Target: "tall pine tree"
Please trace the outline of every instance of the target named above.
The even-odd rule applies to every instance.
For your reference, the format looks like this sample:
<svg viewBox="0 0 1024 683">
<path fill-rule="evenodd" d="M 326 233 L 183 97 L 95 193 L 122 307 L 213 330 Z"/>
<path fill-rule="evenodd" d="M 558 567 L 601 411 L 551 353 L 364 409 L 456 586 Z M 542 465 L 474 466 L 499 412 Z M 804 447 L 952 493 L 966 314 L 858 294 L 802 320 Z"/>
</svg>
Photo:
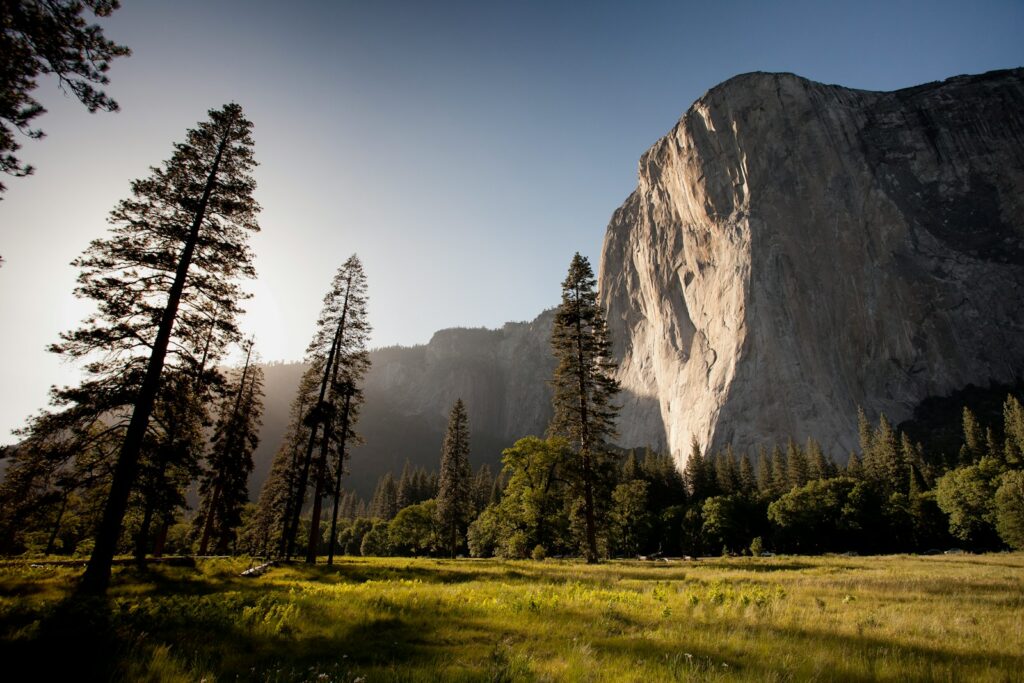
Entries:
<svg viewBox="0 0 1024 683">
<path fill-rule="evenodd" d="M 450 412 L 447 429 L 443 443 L 440 467 L 439 488 L 437 496 L 437 514 L 438 522 L 443 534 L 443 541 L 451 557 L 455 557 L 472 506 L 471 471 L 469 463 L 469 439 L 468 418 L 462 398 L 456 400 Z"/>
<path fill-rule="evenodd" d="M 301 511 L 304 505 L 311 476 L 314 489 L 310 536 L 305 558 L 308 563 L 315 563 L 318 550 L 323 497 L 330 493 L 335 497 L 334 521 L 337 517 L 341 477 L 344 470 L 345 449 L 350 439 L 358 438 L 353 430 L 363 398 L 360 384 L 370 364 L 366 347 L 370 330 L 367 315 L 366 279 L 359 258 L 354 254 L 338 270 L 325 297 L 315 334 L 307 350 L 308 363 L 317 369 L 320 381 L 316 401 L 305 418 L 309 433 L 289 508 L 290 518 L 285 537 L 285 556 L 290 557 L 294 549 Z M 335 456 L 335 485 L 331 487 L 331 457 L 332 452 Z M 332 537 L 336 529 L 336 522 L 332 522 Z"/>
<path fill-rule="evenodd" d="M 576 252 L 570 264 L 568 274 L 562 285 L 562 301 L 556 312 L 552 335 L 552 347 L 557 363 L 552 382 L 554 414 L 550 428 L 552 434 L 565 437 L 573 446 L 579 458 L 579 482 L 583 495 L 583 510 L 585 529 L 585 554 L 588 564 L 598 560 L 595 488 L 598 479 L 599 461 L 605 454 L 607 442 L 613 437 L 618 409 L 612 402 L 620 384 L 611 376 L 616 366 L 611 357 L 611 344 L 603 311 L 597 303 L 596 281 L 588 260 Z"/>
<path fill-rule="evenodd" d="M 99 310 L 51 348 L 62 356 L 88 361 L 85 388 L 95 390 L 107 404 L 111 393 L 127 399 L 131 415 L 113 472 L 109 497 L 97 532 L 96 543 L 80 587 L 86 594 L 105 592 L 151 416 L 158 399 L 165 364 L 189 370 L 199 365 L 210 334 L 209 310 L 218 310 L 216 349 L 239 336 L 235 324 L 243 294 L 236 279 L 255 276 L 247 238 L 259 229 L 255 218 L 259 208 L 252 196 L 255 185 L 250 173 L 255 166 L 251 126 L 236 103 L 209 112 L 209 119 L 188 131 L 186 141 L 175 145 L 173 156 L 148 177 L 131 183 L 132 197 L 121 201 L 112 212 L 110 237 L 95 241 L 74 264 L 81 270 L 75 295 L 95 301 Z M 55 395 L 57 403 L 74 401 L 73 390 Z"/>
</svg>

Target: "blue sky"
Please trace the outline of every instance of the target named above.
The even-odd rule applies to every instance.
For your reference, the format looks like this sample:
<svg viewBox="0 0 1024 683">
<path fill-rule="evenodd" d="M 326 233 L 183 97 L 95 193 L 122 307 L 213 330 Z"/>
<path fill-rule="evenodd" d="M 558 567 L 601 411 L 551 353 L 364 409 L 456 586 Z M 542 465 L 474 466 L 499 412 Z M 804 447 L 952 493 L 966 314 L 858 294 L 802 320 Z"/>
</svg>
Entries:
<svg viewBox="0 0 1024 683">
<path fill-rule="evenodd" d="M 106 215 L 134 179 L 169 156 L 171 145 L 211 107 L 237 100 L 254 122 L 263 233 L 254 241 L 259 274 L 246 323 L 268 360 L 299 359 L 310 335 L 322 294 L 335 268 L 353 251 L 361 255 L 369 277 L 375 345 L 424 343 L 436 329 L 452 326 L 489 326 L 530 318 L 558 301 L 559 284 L 576 249 L 597 265 L 605 227 L 612 212 L 635 187 L 637 160 L 707 89 L 736 74 L 755 70 L 794 72 L 815 80 L 866 89 L 889 90 L 956 75 L 1024 65 L 1024 2 L 395 2 L 279 2 L 130 0 L 104 24 L 107 35 L 132 47 L 134 56 L 114 63 L 108 92 L 123 105 L 120 114 L 91 116 L 45 79 L 37 92 L 49 112 L 38 120 L 49 136 L 41 142 L 26 141 L 20 156 L 39 169 L 31 179 L 12 179 L 0 209 L 0 317 L 9 333 L 0 336 L 0 440 L 45 403 L 48 385 L 75 381 L 76 371 L 43 350 L 90 310 L 71 296 L 75 274 L 68 263 L 106 229 Z"/>
</svg>

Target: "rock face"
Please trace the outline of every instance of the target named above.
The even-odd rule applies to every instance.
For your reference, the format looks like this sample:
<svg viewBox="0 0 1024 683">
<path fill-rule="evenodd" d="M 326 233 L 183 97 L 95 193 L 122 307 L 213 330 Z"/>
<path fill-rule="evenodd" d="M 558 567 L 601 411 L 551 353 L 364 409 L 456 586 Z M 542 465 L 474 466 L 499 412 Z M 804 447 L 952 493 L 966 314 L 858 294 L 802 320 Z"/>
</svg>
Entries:
<svg viewBox="0 0 1024 683">
<path fill-rule="evenodd" d="M 370 353 L 372 364 L 364 383 L 365 402 L 357 430 L 365 439 L 365 445 L 352 449 L 349 464 L 350 475 L 343 484 L 369 498 L 379 476 L 391 470 L 397 477 L 405 462 L 437 470 L 449 411 L 457 397 L 466 403 L 471 433 L 471 461 L 474 467 L 487 462 L 496 474 L 500 466 L 501 451 L 523 436 L 544 434 L 551 415 L 551 391 L 547 384 L 555 367 L 549 344 L 554 311 L 546 311 L 531 322 L 508 323 L 498 330 L 461 328 L 441 330 L 425 346 L 381 348 Z M 289 407 L 305 366 L 295 363 L 266 366 L 266 402 L 260 445 L 254 456 L 255 469 L 250 481 L 250 496 L 256 498 L 287 428 Z"/>
<path fill-rule="evenodd" d="M 748 449 L 786 439 L 814 436 L 839 459 L 856 445 L 856 408 L 863 405 L 870 418 L 883 411 L 893 422 L 905 419 L 923 398 L 990 381 L 1013 382 L 1024 366 L 1024 69 L 961 77 L 889 93 L 853 90 L 811 82 L 790 74 L 753 73 L 734 78 L 709 91 L 640 161 L 638 187 L 611 219 L 603 246 L 599 284 L 620 363 L 625 405 L 620 422 L 621 444 L 667 446 L 682 464 L 694 438 L 704 447 Z"/>
</svg>

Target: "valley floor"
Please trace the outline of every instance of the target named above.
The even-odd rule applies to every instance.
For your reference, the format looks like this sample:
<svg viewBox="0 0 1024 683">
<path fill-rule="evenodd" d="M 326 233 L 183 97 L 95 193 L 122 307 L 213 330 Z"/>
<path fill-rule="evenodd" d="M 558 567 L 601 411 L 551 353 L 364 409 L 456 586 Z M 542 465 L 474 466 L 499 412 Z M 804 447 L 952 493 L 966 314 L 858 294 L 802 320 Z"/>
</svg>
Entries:
<svg viewBox="0 0 1024 683">
<path fill-rule="evenodd" d="M 0 566 L 0 676 L 6 680 L 50 680 L 61 674 L 75 680 L 109 679 L 167 681 L 451 681 L 898 680 L 997 681 L 1024 680 L 1024 553 L 976 556 L 788 557 L 719 559 L 658 563 L 615 561 L 592 567 L 570 561 L 530 561 L 343 558 L 334 566 L 280 565 L 258 578 L 241 578 L 248 560 L 202 560 L 196 568 L 155 565 L 145 572 L 119 566 L 109 599 L 86 602 L 66 600 L 80 567 L 13 562 Z"/>
</svg>

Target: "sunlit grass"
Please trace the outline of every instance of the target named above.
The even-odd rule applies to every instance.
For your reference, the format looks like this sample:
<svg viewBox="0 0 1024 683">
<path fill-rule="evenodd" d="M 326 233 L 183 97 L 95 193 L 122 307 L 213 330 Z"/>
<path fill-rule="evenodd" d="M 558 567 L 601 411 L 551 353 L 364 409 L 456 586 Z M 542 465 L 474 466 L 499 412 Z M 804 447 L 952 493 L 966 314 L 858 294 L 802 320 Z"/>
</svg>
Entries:
<svg viewBox="0 0 1024 683">
<path fill-rule="evenodd" d="M 529 561 L 344 558 L 333 567 L 279 566 L 255 580 L 238 577 L 248 560 L 210 560 L 195 568 L 156 566 L 146 572 L 119 567 L 109 601 L 81 604 L 64 601 L 80 568 L 0 566 L 0 628 L 5 666 L 41 666 L 133 680 L 402 681 L 467 681 L 876 680 L 1024 681 L 1024 553 L 981 556 L 799 557 L 741 558 L 682 563 L 612 562 L 596 566 L 557 561 Z M 67 657 L 46 659 L 55 650 Z"/>
</svg>

